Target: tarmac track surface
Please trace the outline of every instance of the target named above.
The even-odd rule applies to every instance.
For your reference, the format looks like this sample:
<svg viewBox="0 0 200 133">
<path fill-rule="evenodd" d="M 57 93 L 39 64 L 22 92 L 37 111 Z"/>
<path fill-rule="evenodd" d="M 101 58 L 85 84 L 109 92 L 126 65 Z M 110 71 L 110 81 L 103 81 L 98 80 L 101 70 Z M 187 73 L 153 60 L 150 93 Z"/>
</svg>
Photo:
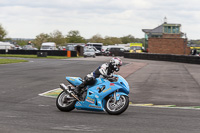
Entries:
<svg viewBox="0 0 200 133">
<path fill-rule="evenodd" d="M 35 133 L 86 132 L 99 132 L 103 133 L 114 132 L 120 132 L 153 133 L 157 132 L 174 133 L 199 133 L 200 127 L 200 110 L 167 108 L 154 108 L 133 106 L 129 106 L 126 112 L 118 116 L 111 116 L 104 112 L 92 112 L 77 110 L 68 113 L 59 111 L 55 105 L 55 99 L 51 98 L 42 97 L 37 94 L 57 88 L 61 82 L 66 83 L 65 76 L 78 76 L 83 77 L 100 65 L 100 64 L 110 60 L 110 57 L 99 57 L 95 58 L 61 60 L 37 59 L 27 59 L 31 62 L 24 63 L 0 65 L 0 132 L 3 133 Z M 130 100 L 134 103 L 149 103 L 166 105 L 167 104 L 174 104 L 178 106 L 199 106 L 200 100 L 199 94 L 200 72 L 199 65 L 179 63 L 163 62 L 123 59 L 126 65 L 121 68 L 121 70 L 131 86 L 130 93 Z M 134 70 L 129 68 L 130 66 L 135 64 Z M 129 72 L 125 72 L 124 67 L 128 67 L 127 68 Z"/>
</svg>

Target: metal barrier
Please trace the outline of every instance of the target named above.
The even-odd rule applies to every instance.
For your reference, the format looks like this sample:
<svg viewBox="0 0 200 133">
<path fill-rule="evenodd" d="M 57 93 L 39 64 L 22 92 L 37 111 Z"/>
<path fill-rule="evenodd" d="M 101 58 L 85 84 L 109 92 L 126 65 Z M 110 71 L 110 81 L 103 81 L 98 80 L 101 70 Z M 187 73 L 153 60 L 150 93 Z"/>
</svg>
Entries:
<svg viewBox="0 0 200 133">
<path fill-rule="evenodd" d="M 47 52 L 37 52 L 37 57 L 47 57 Z"/>
<path fill-rule="evenodd" d="M 0 50 L 0 54 L 14 54 L 29 55 L 38 55 L 38 52 L 42 53 L 44 52 L 49 56 L 67 56 L 67 51 L 59 50 L 8 50 L 7 52 L 4 50 Z M 71 57 L 77 57 L 77 52 L 75 51 L 70 51 L 71 55 Z"/>
<path fill-rule="evenodd" d="M 178 55 L 162 54 L 158 54 L 142 53 L 124 53 L 124 58 L 140 59 L 149 60 L 167 61 L 176 62 L 188 63 L 195 64 L 200 64 L 200 58 L 199 56 L 185 55 Z"/>
</svg>

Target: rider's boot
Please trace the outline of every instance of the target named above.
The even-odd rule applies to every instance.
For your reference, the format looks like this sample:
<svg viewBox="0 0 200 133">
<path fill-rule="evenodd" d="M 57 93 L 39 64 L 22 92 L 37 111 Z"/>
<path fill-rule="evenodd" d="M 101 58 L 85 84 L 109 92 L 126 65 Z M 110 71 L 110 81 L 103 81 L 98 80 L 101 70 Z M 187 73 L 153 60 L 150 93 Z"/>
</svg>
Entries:
<svg viewBox="0 0 200 133">
<path fill-rule="evenodd" d="M 77 98 L 81 98 L 81 91 L 86 85 L 86 81 L 83 81 L 81 84 L 74 89 L 74 93 L 79 97 Z"/>
<path fill-rule="evenodd" d="M 80 90 L 86 86 L 86 81 L 83 81 L 82 83 L 75 88 L 75 90 L 74 90 L 76 94 L 78 94 L 82 91 Z"/>
<path fill-rule="evenodd" d="M 74 93 L 79 96 L 80 94 L 81 89 L 78 85 L 74 90 Z"/>
</svg>

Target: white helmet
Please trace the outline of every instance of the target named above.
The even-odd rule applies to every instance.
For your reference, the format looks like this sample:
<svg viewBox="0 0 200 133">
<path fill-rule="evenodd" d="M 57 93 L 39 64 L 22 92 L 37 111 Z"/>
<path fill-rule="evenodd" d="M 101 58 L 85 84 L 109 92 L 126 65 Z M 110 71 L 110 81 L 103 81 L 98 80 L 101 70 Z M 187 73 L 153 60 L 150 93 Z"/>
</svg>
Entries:
<svg viewBox="0 0 200 133">
<path fill-rule="evenodd" d="M 111 69 L 117 72 L 118 70 L 119 72 L 120 67 L 122 64 L 122 62 L 120 58 L 116 57 L 112 58 L 110 61 L 110 65 L 109 65 Z"/>
</svg>

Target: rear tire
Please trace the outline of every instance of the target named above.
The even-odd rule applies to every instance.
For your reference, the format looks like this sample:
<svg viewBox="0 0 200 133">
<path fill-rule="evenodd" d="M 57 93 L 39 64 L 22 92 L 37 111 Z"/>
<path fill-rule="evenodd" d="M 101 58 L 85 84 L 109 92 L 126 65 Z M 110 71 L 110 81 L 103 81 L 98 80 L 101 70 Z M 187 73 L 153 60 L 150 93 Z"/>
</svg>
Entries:
<svg viewBox="0 0 200 133">
<path fill-rule="evenodd" d="M 122 113 L 128 108 L 129 104 L 129 97 L 124 95 L 121 95 L 119 101 L 118 99 L 117 103 L 114 103 L 114 101 L 113 97 L 110 97 L 106 102 L 105 108 L 107 113 L 111 115 L 118 115 Z"/>
<path fill-rule="evenodd" d="M 58 96 L 56 100 L 56 104 L 57 108 L 61 111 L 67 112 L 72 111 L 75 107 L 76 100 L 73 100 L 69 101 L 71 100 L 66 100 L 66 98 L 70 99 L 71 97 L 73 99 L 70 95 L 66 94 L 63 90 Z"/>
</svg>

